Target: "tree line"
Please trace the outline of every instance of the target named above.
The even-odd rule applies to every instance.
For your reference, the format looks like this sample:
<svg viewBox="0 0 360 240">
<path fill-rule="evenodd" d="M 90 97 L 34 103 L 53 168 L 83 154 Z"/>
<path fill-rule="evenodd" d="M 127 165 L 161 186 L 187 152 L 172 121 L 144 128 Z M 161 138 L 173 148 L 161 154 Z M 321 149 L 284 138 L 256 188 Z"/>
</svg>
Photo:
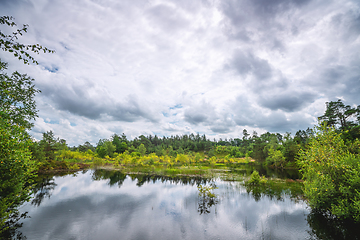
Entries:
<svg viewBox="0 0 360 240">
<path fill-rule="evenodd" d="M 34 142 L 31 148 L 34 159 L 40 161 L 55 160 L 56 156 L 55 152 L 66 149 L 77 152 L 91 152 L 102 158 L 108 157 L 112 158 L 117 154 L 127 153 L 143 155 L 155 153 L 158 157 L 167 155 L 175 157 L 179 154 L 191 154 L 200 152 L 209 158 L 214 157 L 225 157 L 240 158 L 249 157 L 255 160 L 259 163 L 280 168 L 289 167 L 296 167 L 296 161 L 301 150 L 305 150 L 309 142 L 314 136 L 314 130 L 309 128 L 305 130 L 299 130 L 292 136 L 290 132 L 284 134 L 267 132 L 260 135 L 255 131 L 251 134 L 244 128 L 242 138 L 211 140 L 204 135 L 197 134 L 179 135 L 167 137 L 160 137 L 153 135 L 135 137 L 133 140 L 129 140 L 124 133 L 120 135 L 115 133 L 108 139 L 100 139 L 94 147 L 88 140 L 82 145 L 68 147 L 64 139 L 55 138 L 53 131 L 43 133 L 43 139 L 38 142 Z M 329 127 L 334 127 L 337 132 L 341 132 L 343 140 L 349 144 L 360 137 L 360 106 L 354 107 L 346 105 L 340 99 L 326 103 L 326 110 L 324 115 L 318 117 L 319 121 Z"/>
</svg>

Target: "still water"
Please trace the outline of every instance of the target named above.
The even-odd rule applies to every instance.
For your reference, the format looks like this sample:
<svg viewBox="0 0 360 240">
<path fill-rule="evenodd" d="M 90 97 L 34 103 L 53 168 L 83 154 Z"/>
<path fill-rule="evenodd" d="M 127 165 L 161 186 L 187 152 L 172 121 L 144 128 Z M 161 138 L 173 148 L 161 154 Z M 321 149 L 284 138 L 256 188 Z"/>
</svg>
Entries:
<svg viewBox="0 0 360 240">
<path fill-rule="evenodd" d="M 37 186 L 37 192 L 32 200 L 20 208 L 20 212 L 28 212 L 29 218 L 23 220 L 23 226 L 18 230 L 29 239 L 128 239 L 279 239 L 356 239 L 355 233 L 351 232 L 345 234 L 337 232 L 332 229 L 331 223 L 311 212 L 306 203 L 297 196 L 297 186 L 283 189 L 249 189 L 239 182 L 221 180 L 220 178 L 212 179 L 206 179 L 185 177 L 169 178 L 140 175 L 126 175 L 116 171 L 98 170 L 90 170 L 63 176 L 42 176 Z M 217 186 L 210 192 L 215 195 L 199 194 L 199 186 Z"/>
</svg>

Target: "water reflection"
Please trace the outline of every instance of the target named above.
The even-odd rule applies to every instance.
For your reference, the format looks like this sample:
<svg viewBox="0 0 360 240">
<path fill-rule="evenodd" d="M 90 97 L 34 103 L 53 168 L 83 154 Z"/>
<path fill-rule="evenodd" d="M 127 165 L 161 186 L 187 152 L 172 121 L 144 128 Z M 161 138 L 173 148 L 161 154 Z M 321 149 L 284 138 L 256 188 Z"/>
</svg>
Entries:
<svg viewBox="0 0 360 240">
<path fill-rule="evenodd" d="M 296 202 L 303 198 L 302 183 L 290 180 L 269 180 L 266 184 L 254 185 L 248 184 L 244 184 L 245 187 L 248 194 L 250 194 L 254 197 L 255 201 L 259 201 L 262 197 L 266 196 L 270 199 L 275 199 L 278 201 L 282 201 L 286 197 L 291 199 Z"/>
<path fill-rule="evenodd" d="M 240 166 L 242 167 L 237 166 L 237 168 L 234 168 L 230 169 L 234 172 L 238 172 L 237 173 L 249 176 L 254 170 L 258 171 L 260 175 L 269 178 L 291 179 L 294 180 L 300 179 L 302 178 L 301 174 L 298 170 L 294 169 L 283 169 L 271 168 L 260 165 L 254 164 L 244 164 Z"/>
<path fill-rule="evenodd" d="M 35 206 L 40 206 L 41 203 L 45 197 L 51 198 L 52 189 L 53 191 L 57 185 L 56 184 L 54 181 L 54 176 L 50 175 L 40 175 L 36 181 L 36 183 L 34 187 L 34 192 L 35 194 L 31 201 L 31 204 Z"/>
<path fill-rule="evenodd" d="M 42 178 L 42 183 L 38 183 L 38 195 L 36 204 L 27 204 L 22 207 L 21 211 L 28 211 L 31 218 L 25 220 L 21 231 L 30 239 L 212 239 L 357 239 L 354 231 L 346 230 L 346 225 L 335 222 L 328 222 L 308 209 L 306 203 L 301 200 L 301 184 L 295 181 L 272 182 L 263 186 L 245 186 L 239 182 L 230 182 L 213 179 L 192 178 L 187 176 L 167 177 L 132 174 L 126 175 L 116 171 L 96 170 L 60 177 L 47 176 Z M 337 230 L 336 234 L 330 229 L 326 228 L 326 224 Z"/>
<path fill-rule="evenodd" d="M 21 228 L 23 224 L 24 223 L 20 222 L 22 220 L 26 218 L 29 218 L 28 213 L 28 212 L 21 213 L 17 211 L 10 216 L 8 220 L 5 224 L 4 229 L 7 229 L 1 232 L 0 233 L 0 239 L 6 240 L 7 239 L 11 239 L 22 240 L 27 239 L 25 235 L 21 232 Z"/>
<path fill-rule="evenodd" d="M 360 239 L 360 224 L 355 224 L 354 222 L 350 221 L 339 220 L 321 212 L 315 211 L 311 211 L 309 215 L 307 216 L 307 220 L 311 228 L 310 232 L 309 232 L 311 236 L 316 237 L 316 239 L 338 240 L 347 239 L 353 239 L 355 240 Z"/>
<path fill-rule="evenodd" d="M 109 185 L 112 186 L 116 184 L 120 187 L 121 187 L 127 175 L 119 171 L 111 171 L 102 169 L 98 169 L 94 171 L 92 175 L 92 179 L 95 181 L 104 180 L 109 180 Z"/>
<path fill-rule="evenodd" d="M 197 186 L 198 190 L 199 199 L 198 200 L 198 211 L 200 215 L 203 214 L 209 214 L 210 212 L 211 207 L 215 205 L 219 202 L 218 195 L 213 192 L 216 188 L 217 189 L 216 185 L 213 181 L 209 186 L 203 185 L 201 185 L 201 184 Z"/>
<path fill-rule="evenodd" d="M 136 186 L 140 187 L 147 183 L 152 183 L 161 182 L 163 183 L 168 182 L 172 184 L 190 185 L 192 186 L 201 184 L 205 184 L 212 180 L 207 178 L 202 177 L 190 176 L 167 176 L 157 175 L 135 174 L 124 174 L 119 171 L 102 169 L 98 169 L 93 171 L 92 178 L 94 181 L 105 180 L 109 180 L 108 183 L 111 186 L 117 184 L 120 188 L 128 175 L 132 180 L 137 182 Z"/>
</svg>

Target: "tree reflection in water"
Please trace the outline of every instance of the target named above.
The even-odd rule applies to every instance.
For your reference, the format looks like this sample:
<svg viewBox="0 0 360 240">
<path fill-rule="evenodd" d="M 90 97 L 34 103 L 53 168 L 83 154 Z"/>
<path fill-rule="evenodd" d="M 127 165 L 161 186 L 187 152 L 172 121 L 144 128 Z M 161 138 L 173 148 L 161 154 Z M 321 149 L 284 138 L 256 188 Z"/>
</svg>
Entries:
<svg viewBox="0 0 360 240">
<path fill-rule="evenodd" d="M 162 176 L 139 174 L 132 174 L 128 175 L 117 171 L 99 170 L 91 171 L 91 177 L 94 181 L 107 180 L 107 185 L 121 187 L 126 179 L 132 178 L 133 181 L 137 181 L 136 185 L 140 187 L 147 183 L 166 182 L 173 184 L 196 186 L 198 191 L 197 202 L 198 206 L 196 215 L 206 215 L 211 213 L 211 207 L 216 206 L 219 202 L 219 196 L 215 192 L 216 186 L 214 180 L 199 177 L 181 176 Z M 342 221 L 312 210 L 307 217 L 307 221 L 310 228 L 309 233 L 311 239 L 360 239 L 360 224 L 356 224 L 351 221 Z M 274 181 L 270 180 L 266 184 L 256 186 L 243 184 L 237 181 L 240 191 L 246 189 L 247 193 L 257 201 L 264 197 L 274 200 L 281 201 L 285 199 L 289 196 L 293 200 L 297 201 L 303 199 L 301 189 L 302 183 L 292 180 L 278 180 Z M 35 194 L 31 202 L 33 206 L 40 206 L 46 198 L 50 198 L 53 191 L 56 187 L 56 179 L 54 175 L 39 175 L 34 190 Z M 12 216 L 8 223 L 8 230 L 4 232 L 0 235 L 0 239 L 26 239 L 19 230 L 22 225 L 19 221 L 27 216 L 26 212 L 23 214 L 17 213 Z M 221 189 L 220 193 L 222 195 L 223 190 L 222 185 L 219 185 Z M 195 204 L 197 200 L 193 199 Z"/>
<path fill-rule="evenodd" d="M 34 193 L 35 193 L 34 197 L 31 202 L 31 204 L 38 207 L 44 199 L 46 197 L 50 198 L 52 190 L 54 190 L 57 185 L 54 181 L 54 176 L 44 175 L 46 176 L 42 176 L 40 180 L 36 181 L 36 183 L 34 187 Z"/>
<path fill-rule="evenodd" d="M 199 192 L 198 209 L 199 215 L 211 213 L 210 212 L 210 208 L 214 205 L 216 205 L 219 201 L 217 195 L 212 191 L 217 188 L 215 184 L 216 183 L 212 183 L 208 186 L 199 184 L 197 187 Z"/>
<path fill-rule="evenodd" d="M 27 239 L 20 230 L 23 224 L 24 223 L 20 222 L 21 219 L 30 218 L 27 214 L 29 213 L 27 212 L 20 214 L 18 210 L 17 210 L 10 216 L 4 227 L 6 230 L 0 232 L 0 239 L 7 240 L 7 239 L 11 240 L 10 239 L 22 240 Z"/>
<path fill-rule="evenodd" d="M 316 239 L 337 240 L 355 240 L 360 239 L 360 223 L 356 223 L 351 220 L 341 220 L 327 214 L 314 210 L 313 209 L 307 217 L 308 224 L 311 228 L 310 235 Z"/>
<path fill-rule="evenodd" d="M 211 180 L 209 179 L 200 177 L 186 176 L 167 176 L 157 175 L 151 174 L 153 175 L 141 174 L 124 174 L 119 171 L 113 170 L 98 169 L 93 172 L 92 177 L 93 181 L 105 180 L 109 180 L 108 184 L 111 186 L 117 184 L 120 188 L 128 175 L 133 181 L 137 181 L 136 186 L 140 187 L 146 183 L 150 183 L 150 182 L 154 183 L 158 181 L 165 182 L 169 182 L 173 184 L 191 185 L 192 186 L 194 185 L 205 184 Z"/>
<path fill-rule="evenodd" d="M 263 184 L 254 185 L 245 183 L 244 186 L 246 189 L 247 193 L 252 195 L 255 201 L 259 201 L 263 195 L 271 199 L 275 199 L 279 201 L 283 200 L 284 195 L 289 195 L 292 200 L 296 201 L 303 198 L 302 184 L 301 182 L 285 180 L 268 180 L 267 183 Z"/>
<path fill-rule="evenodd" d="M 119 188 L 120 188 L 125 180 L 127 175 L 119 171 L 111 171 L 103 169 L 96 169 L 92 174 L 92 179 L 95 181 L 105 180 L 109 180 L 108 184 L 113 187 L 116 183 L 117 184 Z"/>
</svg>

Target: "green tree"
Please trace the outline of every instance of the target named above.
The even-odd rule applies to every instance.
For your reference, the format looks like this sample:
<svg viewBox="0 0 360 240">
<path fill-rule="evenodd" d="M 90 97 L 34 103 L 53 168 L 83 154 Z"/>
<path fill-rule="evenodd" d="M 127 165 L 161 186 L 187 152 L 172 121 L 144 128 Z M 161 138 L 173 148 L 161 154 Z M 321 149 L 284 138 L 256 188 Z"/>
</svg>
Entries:
<svg viewBox="0 0 360 240">
<path fill-rule="evenodd" d="M 31 153 L 29 149 L 31 145 L 30 137 L 27 132 L 33 125 L 30 121 L 35 119 L 37 115 L 36 107 L 34 99 L 35 94 L 39 92 L 34 86 L 33 82 L 34 80 L 26 75 L 15 72 L 10 75 L 6 72 L 8 64 L 0 60 L 0 172 L 0 234 L 9 229 L 9 217 L 18 215 L 17 207 L 29 198 L 31 187 L 30 182 L 35 169 L 35 165 L 31 158 Z M 28 29 L 26 24 L 21 29 L 17 29 L 11 34 L 6 34 L 0 31 L 0 47 L 3 51 L 7 51 L 13 53 L 15 57 L 21 60 L 26 64 L 30 62 L 37 63 L 30 53 L 39 53 L 41 50 L 45 52 L 54 52 L 37 44 L 35 45 L 25 45 L 17 42 L 18 38 Z M 0 17 L 0 26 L 14 27 L 16 25 L 12 17 L 6 16 Z"/>
<path fill-rule="evenodd" d="M 35 58 L 31 56 L 31 52 L 35 53 L 39 53 L 41 50 L 45 53 L 54 53 L 54 50 L 51 50 L 38 44 L 30 44 L 26 45 L 18 42 L 16 40 L 25 33 L 27 32 L 28 25 L 23 25 L 23 27 L 15 31 L 11 34 L 6 34 L 0 31 L 0 47 L 3 51 L 7 51 L 13 53 L 14 57 L 18 58 L 18 59 L 23 61 L 25 64 L 29 64 L 31 62 L 36 64 L 38 63 Z M 14 18 L 10 16 L 0 16 L 0 24 L 5 25 L 12 27 L 16 26 L 16 23 L 12 21 Z"/>
<path fill-rule="evenodd" d="M 144 144 L 140 144 L 139 148 L 138 146 L 138 152 L 142 155 L 140 156 L 144 156 L 146 152 L 146 146 L 145 148 Z"/>
<path fill-rule="evenodd" d="M 6 222 L 12 215 L 16 215 L 17 211 L 16 208 L 26 200 L 29 200 L 30 185 L 25 183 L 30 183 L 30 180 L 33 176 L 33 172 L 36 166 L 34 162 L 31 159 L 31 155 L 29 148 L 31 142 L 24 128 L 20 126 L 12 124 L 9 120 L 0 118 L 0 195 L 0 232 L 7 230 Z"/>
<path fill-rule="evenodd" d="M 316 131 L 315 137 L 311 139 L 306 150 L 300 152 L 299 165 L 303 174 L 304 182 L 304 193 L 308 199 L 310 206 L 315 209 L 323 211 L 344 219 L 351 218 L 360 223 L 360 156 L 351 153 L 341 137 L 341 133 L 337 133 L 334 128 L 328 128 L 325 124 Z"/>
<path fill-rule="evenodd" d="M 335 126 L 340 125 L 340 129 L 344 129 L 343 130 L 355 125 L 354 120 L 355 116 L 356 117 L 360 120 L 360 105 L 355 108 L 353 108 L 349 105 L 345 105 L 340 99 L 337 101 L 326 102 L 326 109 L 325 114 L 317 118 L 321 121 L 325 121 L 326 122 L 328 126 Z"/>
<path fill-rule="evenodd" d="M 100 158 L 104 158 L 106 155 L 106 149 L 102 146 L 98 146 L 96 149 L 96 151 L 97 153 Z"/>
<path fill-rule="evenodd" d="M 4 119 L 8 119 L 12 124 L 16 124 L 21 126 L 29 130 L 33 125 L 30 121 L 35 119 L 37 116 L 36 106 L 35 102 L 34 97 L 36 93 L 41 92 L 37 89 L 36 89 L 33 83 L 34 79 L 31 78 L 24 74 L 21 74 L 17 72 L 12 73 L 10 76 L 5 72 L 7 68 L 7 64 L 0 61 L 0 117 Z"/>
<path fill-rule="evenodd" d="M 122 153 L 126 151 L 128 147 L 126 141 L 126 137 L 124 134 L 121 136 L 120 136 L 116 134 L 115 133 L 112 137 L 112 142 L 113 144 L 116 148 L 115 152 L 116 151 L 118 153 Z M 125 136 L 125 138 L 123 137 Z"/>
<path fill-rule="evenodd" d="M 82 145 L 79 145 L 78 148 L 80 152 L 88 152 L 86 151 L 91 150 L 93 152 L 95 152 L 95 147 L 91 145 L 91 143 L 87 141 Z"/>
<path fill-rule="evenodd" d="M 59 139 L 54 137 L 56 136 L 54 134 L 51 130 L 44 133 L 43 132 L 43 137 L 41 141 L 39 143 L 40 148 L 43 152 L 45 156 L 45 160 L 55 160 L 56 157 L 55 152 L 55 151 L 60 150 L 59 145 L 61 144 L 58 144 Z"/>
<path fill-rule="evenodd" d="M 116 148 L 112 143 L 111 141 L 105 141 L 103 145 L 104 149 L 105 147 L 106 155 L 112 158 L 114 155 L 114 151 L 115 153 Z"/>
<path fill-rule="evenodd" d="M 106 139 L 100 139 L 98 143 L 96 149 L 97 154 L 98 152 L 99 157 L 104 158 L 106 156 L 113 157 L 116 149 L 115 145 L 110 140 Z"/>
<path fill-rule="evenodd" d="M 266 163 L 270 165 L 270 164 L 274 164 L 276 168 L 277 167 L 284 168 L 285 158 L 280 150 L 275 150 L 272 148 L 270 148 L 268 152 L 268 156 L 266 160 Z"/>
</svg>

